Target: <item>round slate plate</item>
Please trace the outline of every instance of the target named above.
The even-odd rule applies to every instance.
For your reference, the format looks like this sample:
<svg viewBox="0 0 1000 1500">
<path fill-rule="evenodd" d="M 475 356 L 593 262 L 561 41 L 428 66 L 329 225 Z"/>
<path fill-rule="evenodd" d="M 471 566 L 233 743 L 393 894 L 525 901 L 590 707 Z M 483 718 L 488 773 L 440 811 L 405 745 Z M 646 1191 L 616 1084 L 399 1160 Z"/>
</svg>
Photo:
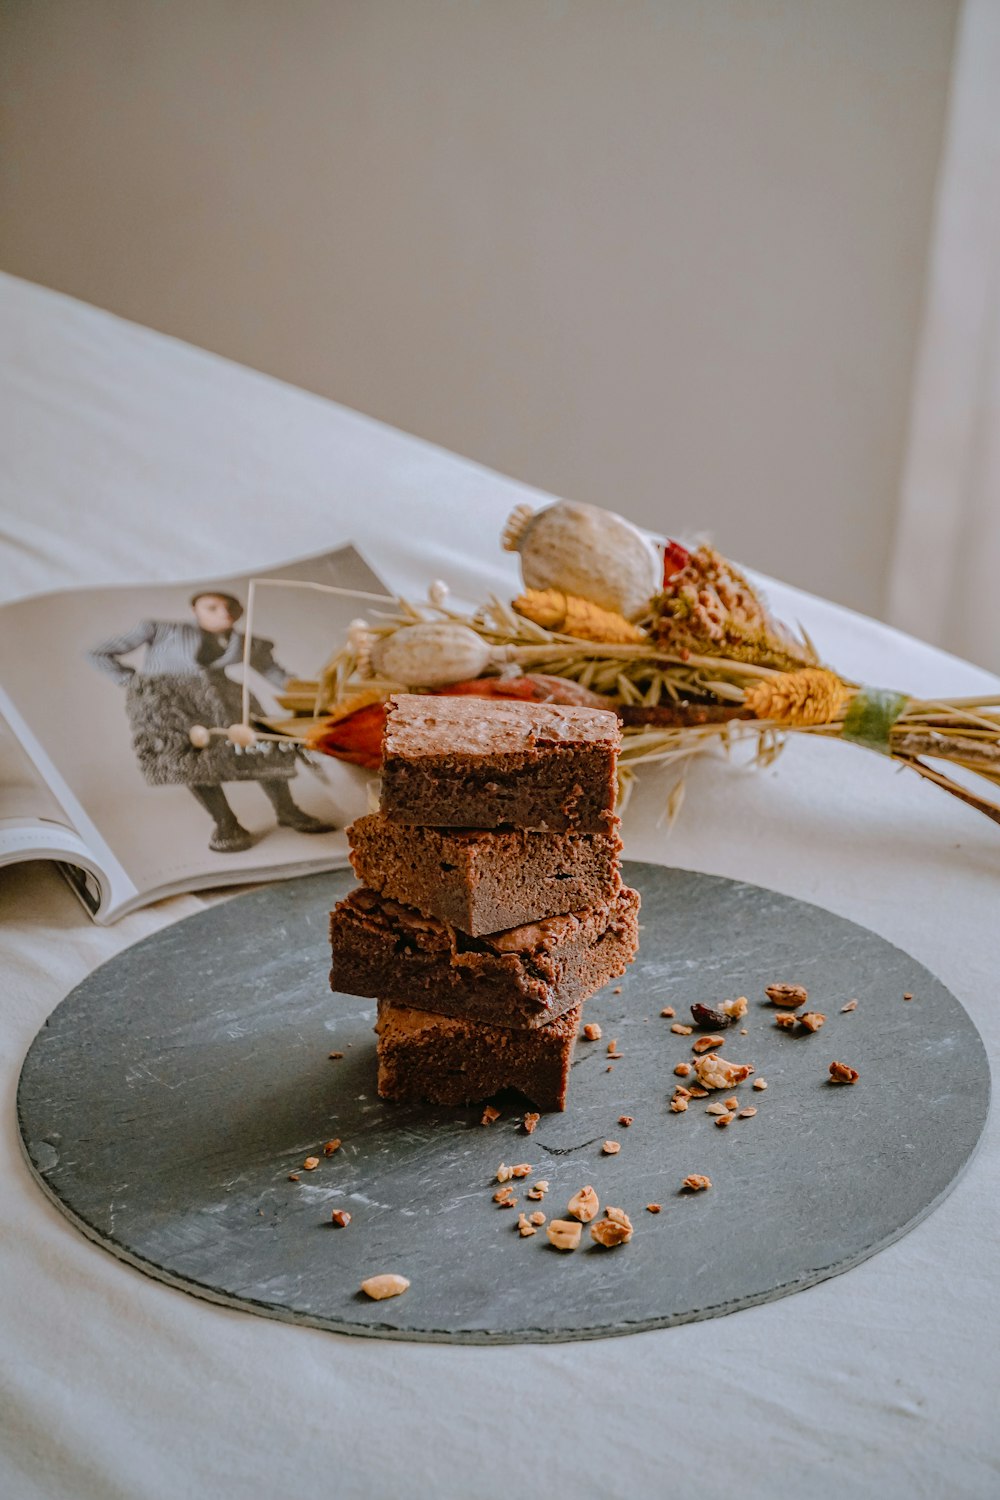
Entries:
<svg viewBox="0 0 1000 1500">
<path fill-rule="evenodd" d="M 563 1340 L 615 1335 L 713 1316 L 795 1291 L 849 1268 L 906 1233 L 947 1193 L 973 1152 L 987 1117 L 990 1075 L 981 1039 L 959 1002 L 917 962 L 872 933 L 818 908 L 748 884 L 645 864 L 628 865 L 625 876 L 643 893 L 641 953 L 624 980 L 587 1003 L 587 1018 L 602 1024 L 603 1041 L 578 1044 L 566 1114 L 545 1116 L 530 1138 L 518 1126 L 524 1101 L 501 1100 L 502 1119 L 484 1129 L 480 1110 L 426 1110 L 380 1103 L 375 1091 L 374 1002 L 328 993 L 326 913 L 353 882 L 348 871 L 277 884 L 212 908 L 139 942 L 94 973 L 57 1008 L 31 1047 L 19 1082 L 18 1115 L 27 1156 L 45 1190 L 85 1233 L 139 1269 L 197 1295 L 268 1315 L 364 1335 L 474 1343 Z M 747 1037 L 729 1030 L 724 1054 L 754 1064 L 768 1091 L 738 1090 L 759 1112 L 719 1130 L 699 1100 L 683 1115 L 667 1111 L 675 1064 L 691 1056 L 691 1039 L 673 1034 L 659 1010 L 747 994 Z M 551 1185 L 543 1206 L 520 1197 L 519 1207 L 561 1217 L 571 1193 L 586 1183 L 634 1219 L 634 1241 L 609 1252 L 585 1239 L 574 1255 L 516 1233 L 516 1214 L 492 1201 L 498 1163 L 530 1162 Z M 816 1035 L 779 1032 L 762 990 L 776 979 L 804 983 L 828 1022 Z M 362 1278 L 388 1270 L 411 1279 L 406 1296 L 374 1304 L 357 1291 Z M 861 1070 L 853 1088 L 826 1083 L 833 1058 Z M 714 1188 L 692 1196 L 678 1191 L 686 1174 L 707 1173 Z M 336 1206 L 353 1215 L 346 1230 L 329 1223 Z M 614 1037 L 623 1058 L 609 1066 L 606 1043 Z M 617 1157 L 600 1152 L 606 1137 L 622 1141 Z M 310 1153 L 320 1166 L 289 1181 Z M 322 1143 L 336 1135 L 344 1144 L 327 1158 Z"/>
</svg>

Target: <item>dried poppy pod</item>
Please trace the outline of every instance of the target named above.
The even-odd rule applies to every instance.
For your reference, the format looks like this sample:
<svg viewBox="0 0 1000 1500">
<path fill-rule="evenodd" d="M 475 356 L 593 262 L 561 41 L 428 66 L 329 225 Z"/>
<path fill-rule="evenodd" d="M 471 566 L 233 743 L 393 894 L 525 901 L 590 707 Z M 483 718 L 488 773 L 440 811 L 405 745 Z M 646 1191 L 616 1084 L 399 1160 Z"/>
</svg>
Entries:
<svg viewBox="0 0 1000 1500">
<path fill-rule="evenodd" d="M 404 626 L 373 642 L 370 647 L 371 670 L 376 676 L 409 688 L 420 687 L 434 688 L 478 677 L 489 667 L 501 665 L 511 659 L 510 648 L 494 647 L 469 627 L 458 622 L 437 622 Z"/>
<path fill-rule="evenodd" d="M 520 553 L 522 578 L 527 589 L 556 589 L 594 603 L 630 619 L 642 613 L 659 587 L 662 567 L 660 555 L 652 541 L 623 517 L 592 505 L 560 501 L 537 512 L 527 505 L 517 506 L 509 518 L 502 537 L 504 549 Z"/>
</svg>

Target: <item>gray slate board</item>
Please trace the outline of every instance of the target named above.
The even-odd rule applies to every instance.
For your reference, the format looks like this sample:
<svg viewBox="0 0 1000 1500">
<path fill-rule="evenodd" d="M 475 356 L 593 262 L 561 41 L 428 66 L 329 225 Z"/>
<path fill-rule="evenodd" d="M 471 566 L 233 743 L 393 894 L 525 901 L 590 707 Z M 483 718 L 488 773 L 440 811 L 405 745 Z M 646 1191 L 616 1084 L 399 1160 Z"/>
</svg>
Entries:
<svg viewBox="0 0 1000 1500">
<path fill-rule="evenodd" d="M 641 951 L 617 994 L 606 988 L 584 1012 L 604 1028 L 601 1043 L 579 1042 L 566 1114 L 545 1116 L 530 1139 L 518 1128 L 524 1102 L 510 1097 L 497 1124 L 481 1127 L 481 1110 L 426 1110 L 382 1104 L 375 1091 L 374 1002 L 328 992 L 327 912 L 352 883 L 349 871 L 281 883 L 223 903 L 143 940 L 90 975 L 53 1013 L 29 1050 L 18 1088 L 19 1123 L 28 1160 L 48 1194 L 87 1235 L 139 1269 L 196 1295 L 268 1315 L 363 1335 L 470 1343 L 536 1342 L 616 1335 L 705 1318 L 785 1295 L 848 1269 L 905 1233 L 945 1196 L 974 1151 L 989 1111 L 989 1069 L 978 1033 L 958 1001 L 918 963 L 876 935 L 821 909 L 748 884 L 646 864 L 625 870 L 643 897 Z M 728 1031 L 725 1055 L 754 1064 L 768 1091 L 738 1090 L 759 1114 L 718 1130 L 700 1102 L 677 1116 L 667 1110 L 675 1063 L 690 1057 L 693 1038 L 677 1037 L 659 1011 L 741 994 L 751 997 L 747 1037 Z M 630 1213 L 636 1230 L 632 1243 L 609 1252 L 589 1242 L 570 1255 L 516 1233 L 516 1214 L 492 1203 L 499 1161 L 531 1163 L 552 1185 L 544 1204 L 519 1203 L 557 1218 L 581 1184 Z M 813 1036 L 778 1032 L 762 992 L 775 979 L 804 983 L 828 1024 Z M 357 1292 L 362 1278 L 397 1271 L 412 1281 L 405 1296 L 374 1304 Z M 837 1088 L 824 1081 L 833 1058 L 860 1069 L 858 1085 Z M 692 1171 L 710 1175 L 712 1191 L 685 1196 L 679 1184 Z M 613 1037 L 624 1055 L 609 1073 L 605 1045 Z M 288 1181 L 309 1154 L 320 1155 L 320 1167 Z M 336 1206 L 354 1216 L 345 1230 L 329 1224 Z M 617 1157 L 600 1153 L 609 1136 L 623 1143 Z M 327 1159 L 321 1145 L 332 1136 L 344 1145 Z"/>
</svg>

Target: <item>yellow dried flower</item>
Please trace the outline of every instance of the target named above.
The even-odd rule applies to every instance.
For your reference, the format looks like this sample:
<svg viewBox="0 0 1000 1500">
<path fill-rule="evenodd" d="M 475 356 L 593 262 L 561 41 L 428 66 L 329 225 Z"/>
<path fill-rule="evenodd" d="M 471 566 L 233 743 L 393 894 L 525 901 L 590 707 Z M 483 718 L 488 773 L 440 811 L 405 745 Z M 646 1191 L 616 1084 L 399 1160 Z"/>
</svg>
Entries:
<svg viewBox="0 0 1000 1500">
<path fill-rule="evenodd" d="M 835 673 L 821 668 L 806 668 L 759 681 L 748 689 L 745 696 L 745 706 L 756 718 L 798 726 L 827 724 L 841 717 L 853 693 Z"/>
<path fill-rule="evenodd" d="M 615 644 L 642 644 L 646 639 L 644 632 L 621 615 L 580 597 L 555 589 L 529 589 L 512 602 L 516 612 L 544 628 L 580 639 Z"/>
</svg>

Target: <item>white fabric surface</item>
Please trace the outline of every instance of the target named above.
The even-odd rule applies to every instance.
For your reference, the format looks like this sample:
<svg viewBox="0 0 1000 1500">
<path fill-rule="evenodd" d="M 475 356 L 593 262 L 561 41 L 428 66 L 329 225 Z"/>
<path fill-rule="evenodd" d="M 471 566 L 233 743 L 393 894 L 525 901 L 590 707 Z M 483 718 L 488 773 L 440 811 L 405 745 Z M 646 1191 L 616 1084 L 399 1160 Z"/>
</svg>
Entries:
<svg viewBox="0 0 1000 1500">
<path fill-rule="evenodd" d="M 203 906 L 202 898 L 180 897 L 104 931 L 90 925 L 54 871 L 23 865 L 0 875 L 4 983 L 0 1027 L 3 1104 L 0 1311 L 0 1492 L 12 1500 L 336 1494 L 347 1497 L 639 1496 L 988 1497 L 1000 1491 L 997 1334 L 1000 1130 L 994 1117 L 980 1153 L 945 1205 L 902 1241 L 848 1274 L 774 1304 L 688 1327 L 587 1344 L 476 1349 L 380 1343 L 301 1329 L 202 1303 L 147 1279 L 89 1243 L 41 1197 L 18 1153 L 13 1100 L 20 1061 L 44 1018 L 75 983 L 130 942 Z M 354 540 L 393 586 L 415 592 L 440 575 L 466 596 L 515 583 L 515 560 L 497 549 L 499 526 L 525 488 L 347 411 L 63 297 L 0 278 L 3 596 L 62 585 L 232 571 Z M 651 777 L 629 812 L 626 852 L 758 882 L 825 905 L 876 930 L 937 971 L 973 1014 L 994 1059 L 1000 1042 L 998 915 L 1000 829 L 861 749 L 795 744 L 764 774 L 705 762 L 691 775 L 685 808 L 669 840 L 656 825 L 664 785 Z M 777 610 L 803 621 L 827 657 L 855 676 L 912 690 L 974 692 L 993 685 L 987 674 L 832 605 L 775 584 Z"/>
</svg>

